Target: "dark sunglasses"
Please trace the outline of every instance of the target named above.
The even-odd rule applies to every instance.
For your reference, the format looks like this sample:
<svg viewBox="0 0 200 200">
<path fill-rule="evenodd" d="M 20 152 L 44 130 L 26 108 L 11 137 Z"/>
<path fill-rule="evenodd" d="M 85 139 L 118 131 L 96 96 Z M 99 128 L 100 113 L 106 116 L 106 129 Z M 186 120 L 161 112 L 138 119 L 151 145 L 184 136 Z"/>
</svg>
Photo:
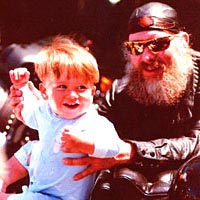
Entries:
<svg viewBox="0 0 200 200">
<path fill-rule="evenodd" d="M 133 55 L 139 55 L 143 53 L 145 47 L 149 47 L 147 48 L 151 50 L 151 51 L 156 52 L 162 51 L 167 49 L 170 45 L 171 40 L 175 38 L 174 37 L 177 35 L 175 35 L 165 36 L 167 37 L 156 38 L 151 40 L 141 41 L 130 41 L 124 42 L 124 44 L 128 51 Z"/>
</svg>

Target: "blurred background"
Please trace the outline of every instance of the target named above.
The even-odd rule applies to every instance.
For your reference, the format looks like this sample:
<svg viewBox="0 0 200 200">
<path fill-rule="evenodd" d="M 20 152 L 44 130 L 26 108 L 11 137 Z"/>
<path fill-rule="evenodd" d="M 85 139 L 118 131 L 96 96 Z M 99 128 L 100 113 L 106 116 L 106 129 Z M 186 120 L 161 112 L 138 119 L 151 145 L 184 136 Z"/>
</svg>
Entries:
<svg viewBox="0 0 200 200">
<path fill-rule="evenodd" d="M 0 0 L 0 99 L 0 132 L 6 136 L 6 152 L 8 159 L 22 145 L 28 141 L 37 139 L 37 133 L 25 126 L 16 119 L 8 103 L 8 99 L 10 83 L 8 75 L 8 70 L 22 66 L 27 66 L 33 73 L 33 57 L 45 43 L 51 37 L 58 34 L 70 34 L 82 45 L 88 48 L 96 58 L 99 65 L 101 76 L 101 83 L 98 95 L 105 92 L 114 78 L 118 78 L 122 76 L 124 71 L 124 62 L 121 50 L 122 41 L 126 39 L 126 32 L 127 22 L 130 15 L 134 8 L 150 1 L 144 0 Z M 200 50 L 200 0 L 164 0 L 159 2 L 167 3 L 176 9 L 178 12 L 180 20 L 188 33 L 191 34 L 191 43 L 194 49 Z M 32 81 L 37 85 L 38 81 L 37 77 L 32 73 Z M 17 192 L 20 189 L 15 185 L 9 190 Z"/>
</svg>

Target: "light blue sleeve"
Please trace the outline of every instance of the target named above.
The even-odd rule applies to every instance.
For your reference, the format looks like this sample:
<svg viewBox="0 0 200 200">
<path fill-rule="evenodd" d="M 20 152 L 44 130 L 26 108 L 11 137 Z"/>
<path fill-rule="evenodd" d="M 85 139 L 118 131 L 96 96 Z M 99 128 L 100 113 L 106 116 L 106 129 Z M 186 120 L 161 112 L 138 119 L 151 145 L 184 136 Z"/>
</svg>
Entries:
<svg viewBox="0 0 200 200">
<path fill-rule="evenodd" d="M 21 112 L 23 119 L 26 125 L 29 126 L 29 127 L 37 130 L 38 128 L 36 113 L 39 107 L 39 103 L 40 101 L 36 99 L 36 98 L 32 93 L 28 87 L 27 85 L 22 88 L 21 89 L 23 93 L 23 97 L 24 99 L 23 104 L 24 104 L 23 108 Z"/>
<path fill-rule="evenodd" d="M 34 144 L 38 142 L 39 141 L 30 141 L 24 145 L 16 152 L 15 153 L 14 155 L 21 164 L 26 168 L 28 168 L 29 164 L 28 163 L 28 158 L 32 151 L 33 147 Z"/>
<path fill-rule="evenodd" d="M 119 154 L 121 148 L 124 144 L 124 143 L 119 137 L 112 123 L 104 117 L 100 116 L 99 117 L 100 121 L 95 123 L 98 124 L 93 132 L 93 136 L 91 136 L 93 139 L 95 145 L 95 149 L 92 155 L 90 156 L 103 158 L 108 157 L 113 157 Z"/>
</svg>

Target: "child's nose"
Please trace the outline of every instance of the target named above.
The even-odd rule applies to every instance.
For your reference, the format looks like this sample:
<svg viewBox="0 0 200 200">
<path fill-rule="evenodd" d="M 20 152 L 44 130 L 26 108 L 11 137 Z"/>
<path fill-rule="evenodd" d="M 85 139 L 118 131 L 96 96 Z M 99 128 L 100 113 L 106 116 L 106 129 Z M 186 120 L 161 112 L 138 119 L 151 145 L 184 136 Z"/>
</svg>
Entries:
<svg viewBox="0 0 200 200">
<path fill-rule="evenodd" d="M 78 96 L 77 92 L 73 90 L 69 90 L 67 93 L 67 96 L 72 98 L 76 98 Z"/>
</svg>

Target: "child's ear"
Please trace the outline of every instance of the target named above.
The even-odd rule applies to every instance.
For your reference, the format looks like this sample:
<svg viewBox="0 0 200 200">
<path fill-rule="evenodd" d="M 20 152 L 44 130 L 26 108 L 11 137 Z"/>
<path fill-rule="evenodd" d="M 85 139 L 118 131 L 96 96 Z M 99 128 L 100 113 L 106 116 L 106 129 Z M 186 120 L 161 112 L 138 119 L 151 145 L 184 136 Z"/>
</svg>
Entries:
<svg viewBox="0 0 200 200">
<path fill-rule="evenodd" d="M 42 83 L 39 84 L 39 89 L 44 100 L 47 100 L 48 98 L 48 96 L 46 92 L 46 88 L 44 84 Z"/>
<path fill-rule="evenodd" d="M 96 86 L 93 86 L 92 89 L 92 96 L 94 96 L 96 91 Z"/>
</svg>

